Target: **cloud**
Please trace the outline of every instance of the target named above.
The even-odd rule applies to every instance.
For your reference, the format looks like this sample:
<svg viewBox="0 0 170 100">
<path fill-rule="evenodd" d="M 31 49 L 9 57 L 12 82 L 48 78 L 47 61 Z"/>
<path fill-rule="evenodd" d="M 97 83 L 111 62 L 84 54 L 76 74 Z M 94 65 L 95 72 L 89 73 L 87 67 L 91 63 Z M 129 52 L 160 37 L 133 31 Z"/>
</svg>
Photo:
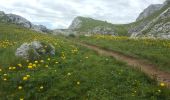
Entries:
<svg viewBox="0 0 170 100">
<path fill-rule="evenodd" d="M 2 0 L 0 4 L 0 10 L 4 11 L 7 13 L 12 13 L 20 15 L 24 17 L 32 22 L 36 24 L 42 24 L 52 29 L 57 28 L 66 28 L 70 25 L 72 20 L 77 16 L 81 16 L 90 17 L 100 20 L 105 20 L 109 22 L 117 24 L 124 23 L 128 23 L 134 21 L 137 17 L 143 10 L 144 9 L 151 4 L 157 4 L 162 3 L 166 0 Z"/>
</svg>

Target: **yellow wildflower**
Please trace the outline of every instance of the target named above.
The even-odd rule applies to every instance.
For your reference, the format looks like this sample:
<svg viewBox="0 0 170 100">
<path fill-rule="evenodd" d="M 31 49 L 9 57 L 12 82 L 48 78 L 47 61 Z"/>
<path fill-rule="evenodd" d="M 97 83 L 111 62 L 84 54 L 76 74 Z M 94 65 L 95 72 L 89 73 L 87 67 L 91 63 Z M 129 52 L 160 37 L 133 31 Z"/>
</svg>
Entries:
<svg viewBox="0 0 170 100">
<path fill-rule="evenodd" d="M 43 89 L 45 87 L 41 86 L 40 85 L 40 89 Z"/>
<path fill-rule="evenodd" d="M 50 67 L 47 65 L 45 65 L 45 67 Z"/>
<path fill-rule="evenodd" d="M 2 74 L 5 76 L 7 76 L 7 74 Z"/>
<path fill-rule="evenodd" d="M 80 82 L 78 80 L 77 85 L 80 85 Z"/>
<path fill-rule="evenodd" d="M 29 64 L 28 68 L 31 69 L 34 67 L 30 65 Z"/>
<path fill-rule="evenodd" d="M 22 86 L 19 86 L 18 89 L 21 90 L 22 88 Z"/>
<path fill-rule="evenodd" d="M 30 78 L 30 75 L 26 75 L 27 78 Z"/>
<path fill-rule="evenodd" d="M 29 62 L 29 66 L 32 66 L 34 64 L 30 63 Z"/>
<path fill-rule="evenodd" d="M 165 86 L 165 83 L 160 83 L 160 86 L 163 87 Z"/>
<path fill-rule="evenodd" d="M 22 64 L 18 64 L 19 67 L 22 67 Z"/>
<path fill-rule="evenodd" d="M 67 73 L 68 76 L 72 75 L 70 74 L 72 73 Z"/>
<path fill-rule="evenodd" d="M 45 62 L 43 61 L 45 60 L 40 60 L 41 63 Z"/>
<path fill-rule="evenodd" d="M 20 100 L 24 100 L 25 99 L 21 97 Z"/>
<path fill-rule="evenodd" d="M 11 67 L 7 68 L 10 70 L 13 68 Z"/>
<path fill-rule="evenodd" d="M 3 69 L 0 69 L 0 73 L 2 70 Z"/>
<path fill-rule="evenodd" d="M 15 68 L 17 67 L 12 67 L 13 70 L 17 69 Z"/>
<path fill-rule="evenodd" d="M 23 79 L 24 81 L 28 80 L 28 77 L 24 76 Z"/>
<path fill-rule="evenodd" d="M 161 92 L 161 90 L 158 90 L 158 92 Z"/>
<path fill-rule="evenodd" d="M 36 65 L 38 62 L 39 61 L 35 61 Z"/>
<path fill-rule="evenodd" d="M 52 59 L 48 58 L 47 60 L 50 61 Z"/>
<path fill-rule="evenodd" d="M 5 81 L 7 81 L 7 78 L 2 79 Z"/>
<path fill-rule="evenodd" d="M 36 64 L 31 65 L 34 67 L 36 67 Z"/>
</svg>

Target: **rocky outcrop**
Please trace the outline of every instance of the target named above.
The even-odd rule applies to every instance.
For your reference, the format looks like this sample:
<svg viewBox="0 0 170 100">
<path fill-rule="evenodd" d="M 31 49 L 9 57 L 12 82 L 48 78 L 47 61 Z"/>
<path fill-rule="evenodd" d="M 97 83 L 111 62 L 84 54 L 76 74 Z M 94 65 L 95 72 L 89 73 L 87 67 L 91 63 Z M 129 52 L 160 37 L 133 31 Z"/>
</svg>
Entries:
<svg viewBox="0 0 170 100">
<path fill-rule="evenodd" d="M 72 22 L 72 23 L 69 27 L 70 30 L 74 30 L 80 28 L 81 27 L 81 23 L 82 23 L 81 17 L 76 17 Z"/>
<path fill-rule="evenodd" d="M 94 28 L 93 29 L 88 31 L 89 34 L 97 34 L 110 35 L 117 35 L 114 30 L 113 28 L 104 26 L 98 26 Z"/>
<path fill-rule="evenodd" d="M 149 36 L 160 38 L 169 38 L 170 34 L 170 20 L 169 22 L 170 16 L 170 7 L 168 8 L 157 17 L 153 19 L 145 25 L 142 26 L 144 26 L 140 31 L 134 32 L 132 33 L 131 37 L 139 37 L 144 36 L 151 37 Z"/>
<path fill-rule="evenodd" d="M 144 21 L 142 22 L 138 25 L 134 27 L 134 26 L 130 28 L 129 27 L 128 33 L 133 35 L 130 36 L 133 37 L 134 37 L 138 35 L 139 33 L 140 35 L 140 30 L 141 32 L 144 28 L 149 22 L 150 21 Z"/>
<path fill-rule="evenodd" d="M 138 22 L 135 23 L 131 25 L 133 27 L 130 27 L 128 32 L 131 33 L 131 37 L 148 37 L 165 38 L 169 38 L 170 36 L 170 6 L 169 7 L 170 3 L 170 0 L 167 0 L 163 3 L 165 4 L 152 5 L 148 7 L 148 8 L 143 11 L 137 19 Z M 157 12 L 157 13 L 154 12 L 158 11 Z M 142 19 L 144 20 L 141 20 Z"/>
<path fill-rule="evenodd" d="M 153 4 L 151 5 L 144 10 L 139 16 L 136 20 L 138 21 L 143 19 L 151 15 L 156 11 L 160 10 L 163 6 L 162 4 Z"/>
<path fill-rule="evenodd" d="M 85 34 L 83 35 L 88 34 L 102 34 L 113 35 L 117 35 L 116 31 L 115 33 L 115 29 L 114 25 L 105 21 L 97 20 L 91 18 L 83 17 L 79 17 L 81 16 L 77 17 L 73 20 L 73 21 L 71 25 L 69 27 L 67 31 L 69 30 L 69 31 L 71 30 L 72 32 L 70 33 Z"/>
<path fill-rule="evenodd" d="M 14 24 L 16 24 L 22 26 L 26 28 L 31 28 L 32 26 L 31 22 L 24 18 L 20 16 L 13 14 L 7 14 L 8 20 L 8 22 L 10 22 Z"/>
<path fill-rule="evenodd" d="M 32 25 L 31 29 L 36 31 L 39 32 L 46 33 L 47 31 L 47 33 L 51 31 L 44 26 L 42 25 Z"/>
<path fill-rule="evenodd" d="M 163 5 L 165 6 L 166 5 L 170 4 L 170 0 L 166 0 Z"/>
<path fill-rule="evenodd" d="M 77 32 L 73 30 L 69 29 L 55 29 L 54 31 L 53 29 L 53 33 L 52 31 L 53 35 L 63 35 L 68 36 L 72 34 L 77 35 Z"/>
<path fill-rule="evenodd" d="M 3 11 L 0 11 L 0 22 L 7 22 L 8 20 L 8 19 L 6 15 Z"/>
<path fill-rule="evenodd" d="M 34 30 L 38 32 L 47 33 L 51 31 L 45 27 L 46 26 L 40 25 L 35 25 L 33 24 L 28 20 L 18 15 L 12 14 L 5 14 L 4 12 L 0 11 L 0 22 L 10 23 L 22 26 L 23 27 L 28 28 Z"/>
<path fill-rule="evenodd" d="M 0 17 L 6 16 L 4 15 L 6 14 L 2 11 L 0 11 Z"/>
<path fill-rule="evenodd" d="M 18 57 L 28 60 L 35 60 L 40 58 L 45 55 L 55 55 L 55 49 L 53 45 L 37 41 L 34 41 L 30 43 L 26 43 L 22 44 L 19 48 L 17 48 L 15 55 Z"/>
<path fill-rule="evenodd" d="M 146 29 L 143 31 L 148 30 L 149 30 L 148 34 L 153 34 L 158 37 L 165 37 L 167 34 L 168 38 L 170 34 L 170 20 L 169 22 L 170 14 L 170 8 L 169 8 L 162 13 L 162 14 L 152 21 L 150 25 L 148 25 Z"/>
</svg>

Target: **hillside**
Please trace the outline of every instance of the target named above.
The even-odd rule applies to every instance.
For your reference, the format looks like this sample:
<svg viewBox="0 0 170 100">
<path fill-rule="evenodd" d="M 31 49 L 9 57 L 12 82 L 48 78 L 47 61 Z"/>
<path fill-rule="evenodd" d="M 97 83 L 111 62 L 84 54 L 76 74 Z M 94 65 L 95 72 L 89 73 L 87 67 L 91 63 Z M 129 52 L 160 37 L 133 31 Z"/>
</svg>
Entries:
<svg viewBox="0 0 170 100">
<path fill-rule="evenodd" d="M 73 20 L 71 25 L 69 26 L 68 30 L 72 32 L 72 33 L 85 34 L 102 34 L 107 35 L 109 34 L 119 36 L 124 36 L 139 37 L 143 36 L 152 37 L 164 38 L 168 38 L 170 37 L 169 22 L 170 17 L 169 14 L 170 1 L 168 0 L 167 0 L 162 4 L 153 4 L 148 7 L 142 12 L 141 13 L 136 20 L 137 21 L 127 24 L 120 24 L 120 25 L 109 23 L 105 21 L 97 20 L 91 18 L 81 17 L 77 17 Z"/>
<path fill-rule="evenodd" d="M 130 37 L 137 37 L 141 36 L 144 37 L 142 36 L 152 37 L 165 38 L 169 38 L 169 33 L 170 35 L 169 30 L 170 32 L 169 28 L 169 24 L 168 26 L 169 20 L 169 11 L 170 3 L 168 0 L 163 4 L 162 3 L 161 8 L 158 9 L 153 11 L 153 12 L 144 18 L 140 20 L 137 20 L 136 22 L 129 24 L 131 27 L 129 30 L 129 34 L 130 33 L 133 35 Z M 143 11 L 141 14 L 144 13 Z M 148 9 L 147 12 L 149 9 L 148 7 Z"/>
<path fill-rule="evenodd" d="M 108 35 L 106 34 L 115 35 L 127 35 L 127 30 L 125 26 L 127 25 L 118 25 L 109 23 L 105 21 L 96 20 L 91 18 L 81 17 L 76 17 L 73 21 L 71 25 L 70 25 L 68 29 L 75 31 L 82 34 L 104 34 Z"/>
<path fill-rule="evenodd" d="M 18 25 L 32 30 L 43 33 L 50 33 L 51 31 L 44 26 L 42 25 L 36 25 L 32 24 L 29 20 L 26 19 L 21 16 L 13 14 L 6 14 L 2 11 L 0 11 L 0 22 L 3 23 L 9 23 Z"/>
<path fill-rule="evenodd" d="M 14 99 L 27 100 L 33 100 L 35 99 L 40 100 L 44 99 L 45 100 L 57 99 L 61 100 L 72 99 L 84 100 L 84 98 L 89 99 L 124 99 L 128 98 L 135 99 L 160 99 L 158 98 L 169 99 L 169 91 L 162 82 L 161 85 L 157 85 L 156 81 L 151 79 L 140 71 L 130 68 L 126 64 L 116 60 L 112 57 L 102 56 L 84 47 L 75 44 L 67 39 L 63 37 L 58 37 L 51 35 L 38 33 L 29 29 L 14 25 L 4 23 L 0 23 L 0 80 L 1 78 L 0 87 L 0 95 L 2 100 L 10 100 Z M 36 40 L 42 42 L 51 44 L 56 48 L 55 55 L 51 56 L 43 56 L 39 59 L 35 60 L 26 60 L 19 58 L 15 56 L 15 52 L 19 46 L 25 43 L 29 43 Z"/>
<path fill-rule="evenodd" d="M 127 24 L 113 24 L 106 21 L 97 20 L 92 18 L 82 17 L 80 16 L 75 18 L 72 22 L 68 29 L 56 29 L 51 31 L 44 26 L 42 25 L 35 25 L 31 23 L 32 22 L 18 15 L 12 14 L 6 14 L 2 11 L 0 11 L 0 22 L 5 23 L 10 23 L 22 26 L 23 27 L 39 32 L 44 33 L 52 33 L 55 35 L 62 34 L 67 35 L 71 34 L 80 35 L 87 35 L 98 34 L 109 35 L 120 36 L 139 37 L 162 38 L 166 39 L 170 38 L 170 23 L 169 21 L 170 17 L 169 12 L 170 14 L 170 1 L 168 0 L 167 0 L 162 4 L 153 4 L 148 7 L 142 12 L 141 13 L 136 20 L 137 21 Z"/>
<path fill-rule="evenodd" d="M 21 16 L 13 14 L 7 14 L 1 11 L 0 12 L 0 100 L 169 100 L 170 98 L 170 40 L 166 39 L 136 38 L 145 36 L 152 37 L 167 38 L 170 33 L 170 7 L 169 0 L 167 0 L 164 4 L 152 5 L 145 9 L 133 23 L 125 24 L 120 25 L 85 17 L 76 17 L 68 29 L 56 29 L 52 31 L 41 25 L 34 25 L 32 22 Z M 47 20 L 52 19 L 55 11 L 57 12 L 56 7 L 53 11 L 43 7 L 43 11 L 40 13 L 45 17 L 49 16 Z M 64 3 L 64 7 L 60 10 L 67 13 L 65 6 L 71 2 Z M 31 7 L 29 4 L 29 8 L 37 6 L 37 4 L 31 3 Z M 42 8 L 38 5 L 39 11 Z M 78 2 L 75 0 L 70 1 L 75 1 L 73 4 Z M 64 18 L 60 15 L 65 14 L 62 14 L 57 16 Z M 28 9 L 26 5 L 23 6 Z M 40 0 L 36 0 L 37 3 Z M 44 2 L 46 6 L 48 4 Z M 18 0 L 15 5 L 17 5 Z M 56 6 L 53 1 L 54 6 Z"/>
</svg>

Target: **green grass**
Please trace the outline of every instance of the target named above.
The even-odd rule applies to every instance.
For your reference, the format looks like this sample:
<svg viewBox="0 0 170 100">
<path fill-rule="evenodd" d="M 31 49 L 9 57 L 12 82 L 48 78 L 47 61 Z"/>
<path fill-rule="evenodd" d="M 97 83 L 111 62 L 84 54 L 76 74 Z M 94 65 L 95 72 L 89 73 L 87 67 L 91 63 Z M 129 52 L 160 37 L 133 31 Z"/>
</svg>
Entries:
<svg viewBox="0 0 170 100">
<path fill-rule="evenodd" d="M 127 29 L 125 26 L 127 25 L 119 24 L 112 24 L 105 21 L 96 20 L 91 18 L 79 17 L 79 18 L 82 22 L 81 27 L 75 30 L 77 31 L 81 33 L 81 32 L 85 33 L 89 31 L 90 30 L 94 29 L 94 28 L 99 26 L 102 27 L 108 27 L 113 29 L 113 31 L 116 31 L 114 32 L 121 36 L 127 35 L 128 34 Z"/>
<path fill-rule="evenodd" d="M 94 44 L 101 47 L 112 50 L 120 52 L 125 54 L 128 55 L 138 58 L 145 59 L 158 66 L 159 68 L 160 69 L 165 71 L 170 72 L 170 64 L 169 60 L 170 56 L 170 40 L 161 40 L 143 39 L 137 39 L 139 40 L 124 38 L 126 39 L 117 39 L 111 36 L 99 37 L 101 36 L 93 36 L 91 37 L 82 37 L 80 38 L 82 42 L 83 41 L 92 44 Z"/>
<path fill-rule="evenodd" d="M 127 100 L 127 98 L 131 100 L 166 100 L 170 98 L 170 91 L 164 87 L 159 86 L 156 81 L 152 80 L 147 76 L 138 70 L 133 69 L 126 65 L 126 64 L 116 60 L 114 58 L 101 56 L 90 50 L 67 41 L 65 38 L 57 36 L 47 35 L 37 33 L 14 25 L 0 24 L 0 70 L 0 94 L 1 100 L 19 100 L 19 98 L 23 98 L 26 100 L 83 100 L 87 99 L 92 100 Z M 32 61 L 28 62 L 24 60 L 15 57 L 14 53 L 15 53 L 16 48 L 20 46 L 23 42 L 30 42 L 34 40 L 38 40 L 43 42 L 50 43 L 54 45 L 56 49 L 56 55 L 54 56 L 44 57 L 36 62 Z M 31 63 L 38 65 L 31 69 L 27 67 Z M 30 75 L 27 80 L 22 80 L 26 75 Z M 22 86 L 22 89 L 18 90 L 19 86 Z M 16 69 L 9 69 L 10 67 L 12 68 L 16 67 Z M 22 64 L 22 68 L 21 66 L 17 64 Z M 42 60 L 45 62 L 40 62 Z M 6 81 L 3 79 L 7 79 Z"/>
</svg>

